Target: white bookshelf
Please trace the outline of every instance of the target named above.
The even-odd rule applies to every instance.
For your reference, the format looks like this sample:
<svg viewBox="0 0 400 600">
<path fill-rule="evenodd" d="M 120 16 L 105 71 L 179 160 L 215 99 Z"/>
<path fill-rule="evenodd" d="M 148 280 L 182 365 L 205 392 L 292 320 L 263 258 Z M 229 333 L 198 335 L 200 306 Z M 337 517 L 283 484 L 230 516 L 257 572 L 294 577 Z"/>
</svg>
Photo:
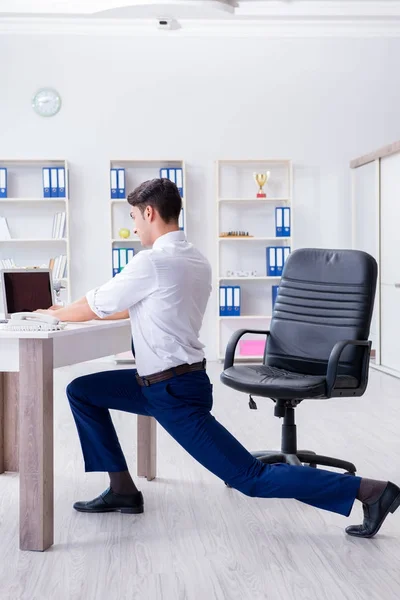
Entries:
<svg viewBox="0 0 400 600">
<path fill-rule="evenodd" d="M 60 301 L 71 302 L 70 268 L 69 211 L 69 188 L 68 165 L 66 160 L 56 159 L 0 159 L 0 167 L 7 168 L 7 198 L 0 198 L 0 216 L 6 218 L 11 239 L 0 239 L 0 259 L 12 259 L 17 267 L 26 269 L 44 266 L 48 267 L 51 258 L 55 258 L 60 255 L 66 255 L 67 259 L 66 268 L 66 276 L 60 279 L 65 289 L 61 290 Z M 48 198 L 43 197 L 43 175 L 41 170 L 45 167 L 62 167 L 65 171 L 65 198 L 52 197 Z M 65 238 L 52 238 L 53 221 L 56 213 L 66 212 Z"/>
<path fill-rule="evenodd" d="M 292 162 L 286 159 L 258 160 L 217 160 L 216 165 L 217 261 L 217 352 L 219 360 L 224 360 L 227 343 L 234 332 L 242 328 L 265 330 L 269 328 L 272 316 L 272 285 L 279 285 L 281 276 L 267 276 L 266 251 L 267 246 L 289 246 L 293 251 L 293 214 L 292 205 L 293 185 Z M 241 286 L 241 316 L 219 316 L 219 286 Z M 275 226 L 275 207 L 291 207 L 290 237 L 277 237 Z M 252 173 L 270 171 L 270 178 L 263 188 L 267 198 L 257 198 L 258 187 Z M 257 362 L 262 361 L 262 353 L 241 355 L 239 346 L 234 360 Z M 222 233 L 229 231 L 246 232 L 250 236 L 240 237 L 220 237 Z M 262 335 L 245 335 L 242 340 L 266 340 Z M 244 273 L 248 272 L 248 276 L 235 275 L 238 271 Z"/>
<path fill-rule="evenodd" d="M 110 161 L 110 169 L 114 168 L 117 169 L 121 168 L 125 169 L 125 184 L 126 196 L 138 186 L 145 181 L 160 177 L 160 169 L 165 168 L 181 168 L 183 177 L 183 195 L 182 199 L 183 217 L 183 229 L 187 234 L 186 193 L 186 179 L 185 164 L 183 160 L 159 159 L 152 159 L 148 160 L 140 159 L 114 159 Z M 111 226 L 110 237 L 110 272 L 112 275 L 112 256 L 114 248 L 133 248 L 135 253 L 139 252 L 142 247 L 139 237 L 133 234 L 134 223 L 130 216 L 132 208 L 127 201 L 127 198 L 111 198 L 111 188 L 109 185 L 110 211 L 110 222 Z M 130 351 L 117 355 L 115 359 L 117 363 L 135 363 Z M 127 229 L 131 232 L 129 238 L 120 238 L 119 233 L 120 229 Z"/>
</svg>

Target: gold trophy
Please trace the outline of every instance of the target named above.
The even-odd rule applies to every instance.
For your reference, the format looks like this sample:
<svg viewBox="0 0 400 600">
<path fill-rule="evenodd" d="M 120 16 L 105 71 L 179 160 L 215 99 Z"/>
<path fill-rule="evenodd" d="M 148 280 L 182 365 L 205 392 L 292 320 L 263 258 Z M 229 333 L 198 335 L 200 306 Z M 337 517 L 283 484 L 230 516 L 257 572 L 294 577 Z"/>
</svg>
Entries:
<svg viewBox="0 0 400 600">
<path fill-rule="evenodd" d="M 262 190 L 263 186 L 267 183 L 270 177 L 270 171 L 266 171 L 268 172 L 258 173 L 254 173 L 254 178 L 259 187 L 259 190 L 257 194 L 257 198 L 266 198 L 266 193 Z"/>
</svg>

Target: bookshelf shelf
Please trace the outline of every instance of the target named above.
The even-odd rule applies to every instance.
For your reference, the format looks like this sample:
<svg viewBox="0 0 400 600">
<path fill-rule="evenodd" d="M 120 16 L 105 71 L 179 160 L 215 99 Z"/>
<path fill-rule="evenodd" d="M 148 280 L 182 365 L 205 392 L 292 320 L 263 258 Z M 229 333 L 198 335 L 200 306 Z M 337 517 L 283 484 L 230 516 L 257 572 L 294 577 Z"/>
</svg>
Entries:
<svg viewBox="0 0 400 600">
<path fill-rule="evenodd" d="M 236 320 L 234 319 L 241 320 L 269 320 L 273 317 L 271 315 L 267 316 L 263 315 L 241 315 L 239 316 L 219 316 L 219 320 Z"/>
<path fill-rule="evenodd" d="M 292 239 L 289 237 L 245 237 L 247 236 L 241 237 L 228 236 L 226 237 L 220 237 L 218 238 L 220 242 L 226 242 L 224 241 L 233 242 L 238 241 L 243 242 L 241 241 L 250 242 L 268 242 L 272 241 L 276 242 L 281 241 L 286 241 Z"/>
<path fill-rule="evenodd" d="M 66 198 L 0 198 L 0 204 L 7 203 L 43 203 L 47 204 L 56 203 L 66 203 Z"/>
<path fill-rule="evenodd" d="M 284 203 L 282 202 L 290 203 L 290 198 L 256 198 L 219 198 L 219 203 L 252 203 L 256 204 L 275 203 Z"/>
<path fill-rule="evenodd" d="M 19 243 L 56 243 L 63 242 L 67 243 L 68 242 L 68 238 L 35 238 L 28 239 L 20 238 L 11 238 L 13 239 L 4 240 L 0 240 L 0 244 Z"/>
<path fill-rule="evenodd" d="M 262 361 L 263 356 L 259 355 L 250 356 L 252 355 L 245 356 L 237 355 L 235 357 L 235 362 L 241 361 L 242 362 L 258 362 Z M 225 357 L 223 355 L 219 355 L 218 360 L 220 361 L 224 361 Z"/>
<path fill-rule="evenodd" d="M 243 282 L 254 281 L 278 281 L 280 280 L 280 276 L 265 276 L 243 277 L 239 277 L 228 276 L 226 277 L 220 277 L 217 279 L 221 282 L 222 281 L 239 281 L 245 283 Z"/>
</svg>

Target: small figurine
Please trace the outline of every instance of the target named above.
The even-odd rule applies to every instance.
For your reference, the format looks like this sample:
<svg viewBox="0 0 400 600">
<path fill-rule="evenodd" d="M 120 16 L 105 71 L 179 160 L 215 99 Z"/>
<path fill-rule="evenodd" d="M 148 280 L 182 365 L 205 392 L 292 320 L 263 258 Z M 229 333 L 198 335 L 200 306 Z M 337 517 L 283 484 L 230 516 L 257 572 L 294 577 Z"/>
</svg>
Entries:
<svg viewBox="0 0 400 600">
<path fill-rule="evenodd" d="M 227 232 L 222 232 L 220 235 L 220 237 L 254 237 L 248 233 L 250 232 L 240 231 L 229 231 Z"/>
</svg>

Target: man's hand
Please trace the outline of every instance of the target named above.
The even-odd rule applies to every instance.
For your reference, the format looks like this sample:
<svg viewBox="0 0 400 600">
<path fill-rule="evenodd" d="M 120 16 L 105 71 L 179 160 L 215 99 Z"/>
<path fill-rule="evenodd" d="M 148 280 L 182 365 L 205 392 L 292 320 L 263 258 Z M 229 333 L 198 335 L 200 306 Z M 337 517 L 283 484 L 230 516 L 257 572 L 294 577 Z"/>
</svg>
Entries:
<svg viewBox="0 0 400 600">
<path fill-rule="evenodd" d="M 56 310 L 60 308 L 60 307 L 53 307 L 55 308 L 51 307 L 48 309 L 39 309 L 33 312 L 38 313 L 53 316 L 55 317 L 56 315 Z"/>
</svg>

